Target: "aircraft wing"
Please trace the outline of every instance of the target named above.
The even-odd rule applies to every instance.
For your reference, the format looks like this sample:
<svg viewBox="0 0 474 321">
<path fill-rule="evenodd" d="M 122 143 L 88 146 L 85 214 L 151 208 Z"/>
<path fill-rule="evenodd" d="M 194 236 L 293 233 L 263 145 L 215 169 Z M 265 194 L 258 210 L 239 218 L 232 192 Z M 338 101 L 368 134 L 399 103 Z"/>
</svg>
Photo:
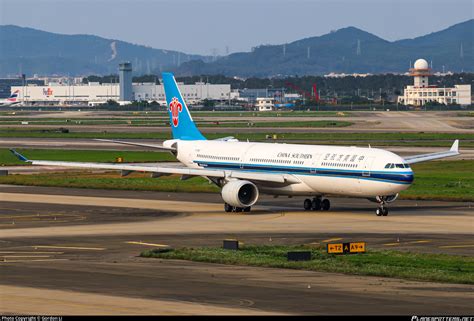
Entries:
<svg viewBox="0 0 474 321">
<path fill-rule="evenodd" d="M 220 178 L 227 178 L 244 179 L 252 181 L 286 184 L 291 184 L 300 183 L 300 180 L 290 174 L 276 174 L 258 173 L 235 170 L 218 170 L 194 168 L 181 167 L 149 166 L 129 164 L 104 163 L 82 162 L 51 161 L 43 160 L 31 160 L 12 149 L 11 152 L 22 161 L 30 163 L 33 165 L 48 166 L 56 166 L 78 168 L 117 170 L 126 173 L 134 172 L 134 171 L 155 173 L 165 175 L 177 174 L 184 177 L 193 176 L 198 176 Z"/>
<path fill-rule="evenodd" d="M 151 144 L 140 143 L 132 142 L 120 141 L 116 140 L 100 139 L 93 139 L 97 141 L 108 142 L 119 144 L 135 146 L 146 147 L 163 150 L 166 151 L 175 151 L 176 149 L 177 148 L 170 147 L 166 147 L 161 145 Z"/>
<path fill-rule="evenodd" d="M 411 164 L 427 161 L 443 158 L 455 156 L 460 154 L 458 148 L 459 150 L 459 140 L 455 140 L 450 150 L 441 152 L 426 154 L 417 155 L 405 157 L 404 160 L 405 158 L 406 163 Z"/>
</svg>

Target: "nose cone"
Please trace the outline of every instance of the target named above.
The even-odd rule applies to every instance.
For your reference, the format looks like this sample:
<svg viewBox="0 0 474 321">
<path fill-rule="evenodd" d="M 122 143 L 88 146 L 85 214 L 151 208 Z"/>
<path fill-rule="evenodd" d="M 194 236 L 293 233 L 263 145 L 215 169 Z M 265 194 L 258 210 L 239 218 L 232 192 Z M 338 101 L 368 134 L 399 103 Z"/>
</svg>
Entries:
<svg viewBox="0 0 474 321">
<path fill-rule="evenodd" d="M 410 169 L 405 173 L 407 174 L 403 174 L 404 178 L 404 182 L 405 181 L 410 184 L 414 181 L 414 174 L 412 170 Z"/>
</svg>

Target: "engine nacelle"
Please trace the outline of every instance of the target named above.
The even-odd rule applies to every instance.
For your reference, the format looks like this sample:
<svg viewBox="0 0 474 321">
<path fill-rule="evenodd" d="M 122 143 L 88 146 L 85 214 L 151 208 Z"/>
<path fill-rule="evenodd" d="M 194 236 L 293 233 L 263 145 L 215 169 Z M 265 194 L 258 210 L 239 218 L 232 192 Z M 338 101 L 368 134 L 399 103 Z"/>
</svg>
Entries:
<svg viewBox="0 0 474 321">
<path fill-rule="evenodd" d="M 398 197 L 399 195 L 398 193 L 396 194 L 384 196 L 377 196 L 374 198 L 368 198 L 371 202 L 382 203 L 391 203 L 395 201 Z"/>
<path fill-rule="evenodd" d="M 251 206 L 255 204 L 258 199 L 259 193 L 258 189 L 256 185 L 249 181 L 241 180 L 232 180 L 225 184 L 222 189 L 221 194 L 224 201 L 228 204 L 235 207 L 240 207 L 242 208 Z"/>
</svg>

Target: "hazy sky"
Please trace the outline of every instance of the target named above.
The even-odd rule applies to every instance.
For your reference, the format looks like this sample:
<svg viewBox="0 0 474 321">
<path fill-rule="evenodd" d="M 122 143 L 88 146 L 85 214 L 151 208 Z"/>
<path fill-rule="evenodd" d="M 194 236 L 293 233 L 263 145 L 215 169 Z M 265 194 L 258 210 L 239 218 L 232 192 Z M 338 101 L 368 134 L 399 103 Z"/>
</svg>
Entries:
<svg viewBox="0 0 474 321">
<path fill-rule="evenodd" d="M 65 34 L 92 34 L 158 48 L 180 50 L 188 53 L 211 54 L 213 50 L 220 54 L 239 51 L 249 51 L 251 47 L 261 44 L 279 44 L 307 37 L 322 35 L 334 29 L 350 26 L 355 26 L 388 40 L 411 38 L 443 29 L 453 24 L 473 18 L 473 0 L 302 0 L 128 0 L 0 0 L 0 24 L 12 24 Z"/>
</svg>

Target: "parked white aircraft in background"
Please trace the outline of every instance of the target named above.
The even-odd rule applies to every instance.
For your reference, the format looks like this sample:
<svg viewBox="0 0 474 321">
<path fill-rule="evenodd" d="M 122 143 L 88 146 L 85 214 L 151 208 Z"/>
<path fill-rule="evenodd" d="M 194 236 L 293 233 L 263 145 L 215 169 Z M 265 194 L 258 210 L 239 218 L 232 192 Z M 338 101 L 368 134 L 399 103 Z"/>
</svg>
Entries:
<svg viewBox="0 0 474 321">
<path fill-rule="evenodd" d="M 10 97 L 5 99 L 1 99 L 0 102 L 0 106 L 8 106 L 16 104 L 20 103 L 19 102 L 17 98 L 18 96 L 19 90 L 14 91 L 16 92 L 11 93 Z"/>
<path fill-rule="evenodd" d="M 128 164 L 115 164 L 30 160 L 13 150 L 11 151 L 22 160 L 37 165 L 78 167 L 83 168 L 120 170 L 125 174 L 135 171 L 151 172 L 153 177 L 175 174 L 180 174 L 184 180 L 195 175 L 205 177 L 222 188 L 221 194 L 225 204 L 225 211 L 248 211 L 258 200 L 260 193 L 291 196 L 309 196 L 313 198 L 304 200 L 304 210 L 329 210 L 330 206 L 329 196 L 344 196 L 366 198 L 379 204 L 375 215 L 385 216 L 389 213 L 386 204 L 392 202 L 398 197 L 398 193 L 406 189 L 412 184 L 414 176 L 409 164 L 458 155 L 458 140 L 455 141 L 449 151 L 407 157 L 403 158 L 391 152 L 376 148 L 342 147 L 336 146 L 241 142 L 231 137 L 208 141 L 197 128 L 193 120 L 172 74 L 163 72 L 163 79 L 173 137 L 160 145 L 118 141 L 113 142 L 124 144 L 149 147 L 172 152 L 184 166 L 178 167 L 147 166 Z"/>
</svg>

